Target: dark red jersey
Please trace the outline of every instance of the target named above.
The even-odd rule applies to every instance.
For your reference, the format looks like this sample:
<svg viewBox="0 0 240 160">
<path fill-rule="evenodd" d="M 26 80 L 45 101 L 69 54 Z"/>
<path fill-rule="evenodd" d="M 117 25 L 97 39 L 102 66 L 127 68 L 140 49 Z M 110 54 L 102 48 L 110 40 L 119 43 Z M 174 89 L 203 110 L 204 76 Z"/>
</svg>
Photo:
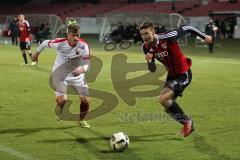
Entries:
<svg viewBox="0 0 240 160">
<path fill-rule="evenodd" d="M 30 30 L 29 26 L 30 28 L 28 21 L 24 20 L 21 24 L 21 22 L 18 23 L 19 31 L 19 33 L 20 41 L 23 42 L 29 41 L 30 35 Z"/>
<path fill-rule="evenodd" d="M 185 33 L 189 32 L 195 34 L 200 37 L 204 39 L 206 35 L 195 28 L 190 26 L 182 26 L 184 27 L 180 27 L 176 30 L 167 33 L 156 35 L 155 36 L 155 41 L 154 45 L 145 44 L 144 42 L 143 46 L 143 50 L 145 54 L 150 53 L 154 55 L 154 57 L 153 61 L 156 59 L 163 64 L 168 72 L 169 77 L 176 77 L 176 76 L 189 70 L 192 64 L 191 59 L 185 57 L 180 48 L 178 44 L 177 39 L 184 35 Z"/>
</svg>

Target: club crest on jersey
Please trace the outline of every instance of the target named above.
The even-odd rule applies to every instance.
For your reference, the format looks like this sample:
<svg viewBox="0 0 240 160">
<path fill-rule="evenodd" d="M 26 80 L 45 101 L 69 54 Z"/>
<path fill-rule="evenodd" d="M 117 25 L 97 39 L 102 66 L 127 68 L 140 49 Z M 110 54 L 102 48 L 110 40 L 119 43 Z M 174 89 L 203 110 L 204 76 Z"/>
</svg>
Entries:
<svg viewBox="0 0 240 160">
<path fill-rule="evenodd" d="M 154 51 L 151 47 L 149 51 L 149 52 L 153 52 Z"/>
<path fill-rule="evenodd" d="M 155 58 L 163 58 L 167 56 L 168 56 L 168 52 L 166 51 L 162 51 L 164 52 L 157 53 L 155 54 Z"/>
</svg>

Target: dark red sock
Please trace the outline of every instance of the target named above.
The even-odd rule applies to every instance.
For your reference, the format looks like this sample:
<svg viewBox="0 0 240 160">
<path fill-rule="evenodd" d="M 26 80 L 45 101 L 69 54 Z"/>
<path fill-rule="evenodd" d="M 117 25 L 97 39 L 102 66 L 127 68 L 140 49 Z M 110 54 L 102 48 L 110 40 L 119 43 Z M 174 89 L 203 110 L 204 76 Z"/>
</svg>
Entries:
<svg viewBox="0 0 240 160">
<path fill-rule="evenodd" d="M 62 100 L 64 101 L 61 101 L 57 102 L 59 101 L 56 102 L 57 104 L 60 108 L 64 108 L 65 104 L 66 104 L 66 100 Z"/>
<path fill-rule="evenodd" d="M 27 64 L 28 63 L 26 54 L 24 54 L 26 53 L 22 54 L 22 56 L 24 60 L 25 64 Z"/>
<path fill-rule="evenodd" d="M 87 114 L 89 109 L 89 103 L 87 102 L 81 102 L 80 107 L 80 120 L 83 120 Z"/>
</svg>

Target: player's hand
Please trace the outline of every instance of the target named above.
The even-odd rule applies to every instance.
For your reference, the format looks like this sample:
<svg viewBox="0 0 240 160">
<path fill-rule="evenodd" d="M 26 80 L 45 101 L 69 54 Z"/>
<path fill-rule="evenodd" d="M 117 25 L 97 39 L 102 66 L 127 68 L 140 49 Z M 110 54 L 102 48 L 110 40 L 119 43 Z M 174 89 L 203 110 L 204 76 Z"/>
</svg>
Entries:
<svg viewBox="0 0 240 160">
<path fill-rule="evenodd" d="M 11 35 L 11 31 L 9 30 L 8 32 L 8 36 L 10 36 Z"/>
<path fill-rule="evenodd" d="M 38 62 L 38 57 L 40 53 L 37 52 L 35 53 L 31 56 L 32 61 Z"/>
<path fill-rule="evenodd" d="M 86 71 L 85 70 L 83 67 L 79 67 L 75 69 L 72 73 L 74 76 L 78 76 Z"/>
<path fill-rule="evenodd" d="M 154 55 L 150 53 L 147 53 L 145 56 L 146 61 L 150 62 L 151 61 L 152 61 Z"/>
<path fill-rule="evenodd" d="M 204 41 L 207 43 L 212 43 L 212 36 L 206 35 Z"/>
</svg>

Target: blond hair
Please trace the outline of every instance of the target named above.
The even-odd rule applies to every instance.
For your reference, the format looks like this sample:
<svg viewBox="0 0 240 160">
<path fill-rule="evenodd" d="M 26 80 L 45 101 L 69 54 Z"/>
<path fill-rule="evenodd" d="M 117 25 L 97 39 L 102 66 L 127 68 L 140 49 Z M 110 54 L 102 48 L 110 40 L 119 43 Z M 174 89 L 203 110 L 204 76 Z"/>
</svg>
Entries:
<svg viewBox="0 0 240 160">
<path fill-rule="evenodd" d="M 76 24 L 70 24 L 70 26 L 69 24 L 67 29 L 68 31 L 66 32 L 76 34 L 80 32 L 80 26 Z"/>
</svg>

